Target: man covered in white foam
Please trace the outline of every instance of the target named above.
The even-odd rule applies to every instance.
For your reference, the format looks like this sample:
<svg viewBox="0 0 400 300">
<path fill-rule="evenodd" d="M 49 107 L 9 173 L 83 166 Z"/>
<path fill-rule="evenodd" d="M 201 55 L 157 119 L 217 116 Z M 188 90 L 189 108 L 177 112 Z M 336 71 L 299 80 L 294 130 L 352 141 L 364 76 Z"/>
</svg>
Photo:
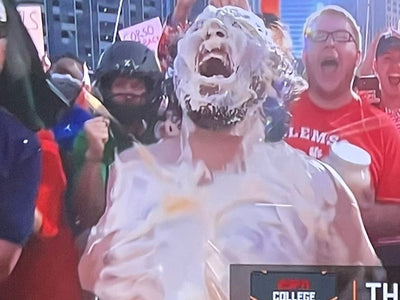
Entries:
<svg viewBox="0 0 400 300">
<path fill-rule="evenodd" d="M 100 299 L 148 299 L 189 300 L 229 299 L 229 264 L 259 264 L 350 265 L 354 264 L 377 265 L 379 262 L 366 236 L 355 199 L 337 175 L 315 160 L 304 155 L 281 141 L 269 137 L 272 125 L 285 102 L 293 98 L 296 89 L 302 89 L 302 81 L 295 76 L 289 64 L 274 45 L 261 20 L 250 12 L 234 7 L 216 8 L 209 5 L 196 20 L 178 44 L 178 53 L 175 62 L 175 89 L 183 110 L 182 130 L 180 136 L 149 147 L 138 146 L 123 153 L 116 161 L 110 178 L 106 211 L 97 225 L 92 229 L 79 269 L 82 286 L 98 295 Z M 284 127 L 285 117 L 279 124 Z"/>
</svg>

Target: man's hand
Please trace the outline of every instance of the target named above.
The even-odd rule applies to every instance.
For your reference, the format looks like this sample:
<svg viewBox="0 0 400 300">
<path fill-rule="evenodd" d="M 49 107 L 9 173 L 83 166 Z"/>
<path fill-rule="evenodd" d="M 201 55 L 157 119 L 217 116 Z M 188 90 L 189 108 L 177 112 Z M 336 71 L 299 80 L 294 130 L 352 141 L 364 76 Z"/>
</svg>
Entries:
<svg viewBox="0 0 400 300">
<path fill-rule="evenodd" d="M 191 10 L 196 1 L 197 0 L 177 0 L 177 2 L 173 12 L 171 21 L 173 26 L 176 26 L 180 24 L 185 24 L 188 19 Z M 212 5 L 218 8 L 229 5 L 231 6 L 235 6 L 251 11 L 251 8 L 249 4 L 248 0 L 209 0 L 209 5 Z"/>
<path fill-rule="evenodd" d="M 101 116 L 89 120 L 85 122 L 84 126 L 84 130 L 87 140 L 88 144 L 88 148 L 86 152 L 86 159 L 93 161 L 101 162 L 103 158 L 104 147 L 107 142 L 109 138 L 109 133 L 108 129 L 110 121 L 106 118 Z"/>
<path fill-rule="evenodd" d="M 184 8 L 188 8 L 190 9 L 194 4 L 197 0 L 177 0 L 176 5 L 176 7 Z"/>
<path fill-rule="evenodd" d="M 249 6 L 248 0 L 209 0 L 209 4 L 214 6 L 217 7 L 221 7 L 229 5 L 232 6 L 236 6 L 250 11 L 251 9 L 250 4 Z"/>
<path fill-rule="evenodd" d="M 191 9 L 195 3 L 197 1 L 195 0 L 177 0 L 176 5 L 173 12 L 171 22 L 172 20 L 172 25 L 176 26 L 180 24 L 185 24 L 188 19 Z"/>
</svg>

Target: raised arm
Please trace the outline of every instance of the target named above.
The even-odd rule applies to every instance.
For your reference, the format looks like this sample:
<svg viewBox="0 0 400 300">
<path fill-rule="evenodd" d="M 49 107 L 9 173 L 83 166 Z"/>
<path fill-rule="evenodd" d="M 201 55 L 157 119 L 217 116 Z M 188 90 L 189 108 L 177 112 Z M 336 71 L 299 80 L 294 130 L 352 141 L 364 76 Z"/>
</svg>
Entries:
<svg viewBox="0 0 400 300">
<path fill-rule="evenodd" d="M 72 194 L 72 201 L 78 224 L 81 229 L 85 229 L 95 225 L 103 213 L 105 206 L 105 175 L 107 166 L 103 163 L 103 154 L 105 145 L 108 140 L 108 129 L 109 121 L 103 117 L 97 117 L 85 122 L 84 129 L 84 134 L 77 137 L 74 149 L 74 159 L 77 166 L 77 172 L 74 179 L 74 184 Z"/>
</svg>

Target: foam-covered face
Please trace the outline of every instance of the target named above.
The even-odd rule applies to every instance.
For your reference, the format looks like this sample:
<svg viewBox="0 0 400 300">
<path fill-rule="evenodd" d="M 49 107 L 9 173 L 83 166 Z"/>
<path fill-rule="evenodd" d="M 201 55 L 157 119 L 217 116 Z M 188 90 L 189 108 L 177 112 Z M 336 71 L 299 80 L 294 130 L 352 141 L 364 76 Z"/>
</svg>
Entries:
<svg viewBox="0 0 400 300">
<path fill-rule="evenodd" d="M 270 64 L 268 58 L 272 43 L 263 22 L 251 12 L 235 7 L 216 8 L 208 5 L 192 25 L 178 44 L 178 51 L 174 66 L 176 71 L 174 79 L 177 96 L 185 112 L 198 127 L 217 130 L 230 127 L 244 119 L 249 108 L 269 94 L 274 93 L 271 86 L 272 76 Z"/>
</svg>

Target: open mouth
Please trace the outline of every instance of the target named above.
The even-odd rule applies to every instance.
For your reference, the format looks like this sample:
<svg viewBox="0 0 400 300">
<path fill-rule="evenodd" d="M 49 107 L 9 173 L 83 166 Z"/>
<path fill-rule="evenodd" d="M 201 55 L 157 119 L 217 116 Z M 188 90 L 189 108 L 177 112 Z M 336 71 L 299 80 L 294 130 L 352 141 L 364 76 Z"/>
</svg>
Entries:
<svg viewBox="0 0 400 300">
<path fill-rule="evenodd" d="M 200 106 L 197 110 L 192 109 L 190 102 L 190 98 L 185 102 L 188 115 L 194 122 L 198 126 L 204 129 L 208 129 L 217 130 L 230 127 L 234 125 L 243 120 L 246 114 L 249 103 L 243 103 L 240 107 L 236 108 L 229 108 L 226 106 L 221 107 L 215 106 L 209 102 L 209 104 Z"/>
<path fill-rule="evenodd" d="M 393 74 L 389 75 L 388 79 L 390 84 L 393 85 L 397 86 L 400 82 L 400 74 Z"/>
<path fill-rule="evenodd" d="M 339 64 L 337 59 L 333 58 L 328 58 L 324 59 L 321 63 L 321 67 L 324 68 L 334 69 L 338 67 Z"/>
<path fill-rule="evenodd" d="M 229 56 L 228 52 L 224 46 L 219 47 L 221 48 L 215 48 L 211 50 L 204 49 L 199 53 L 196 61 L 197 69 L 200 75 L 208 78 L 216 76 L 221 76 L 225 78 L 229 77 L 233 74 L 233 70 L 232 63 Z"/>
</svg>

